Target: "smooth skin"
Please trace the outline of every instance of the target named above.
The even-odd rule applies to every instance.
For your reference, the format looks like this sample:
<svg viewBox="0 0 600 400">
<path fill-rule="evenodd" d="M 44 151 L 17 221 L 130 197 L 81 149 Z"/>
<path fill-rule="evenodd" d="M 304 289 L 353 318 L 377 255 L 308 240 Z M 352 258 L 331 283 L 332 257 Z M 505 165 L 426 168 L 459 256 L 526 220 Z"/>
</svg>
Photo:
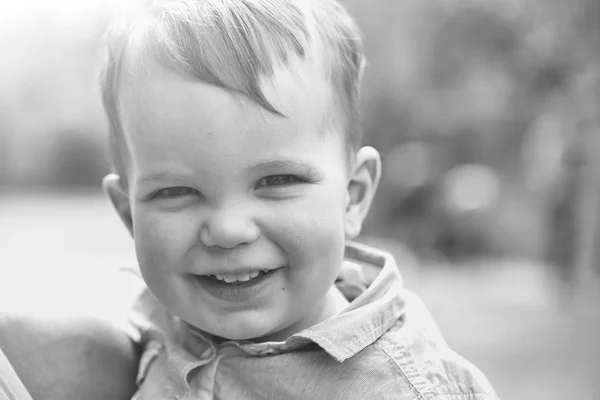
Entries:
<svg viewBox="0 0 600 400">
<path fill-rule="evenodd" d="M 140 355 L 137 345 L 121 330 L 104 320 L 84 316 L 62 317 L 43 317 L 30 315 L 5 313 L 0 316 L 0 346 L 34 400 L 129 400 L 136 391 L 135 379 Z"/>
</svg>

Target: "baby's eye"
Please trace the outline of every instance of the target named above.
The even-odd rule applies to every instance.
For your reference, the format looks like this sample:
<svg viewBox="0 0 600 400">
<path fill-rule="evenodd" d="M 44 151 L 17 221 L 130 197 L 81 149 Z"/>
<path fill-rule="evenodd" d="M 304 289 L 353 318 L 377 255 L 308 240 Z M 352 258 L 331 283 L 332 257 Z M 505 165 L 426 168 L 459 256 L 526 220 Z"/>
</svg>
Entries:
<svg viewBox="0 0 600 400">
<path fill-rule="evenodd" d="M 153 193 L 152 198 L 160 198 L 164 199 L 181 197 L 184 196 L 196 194 L 196 190 L 188 187 L 171 187 L 167 188 L 161 189 Z"/>
<path fill-rule="evenodd" d="M 256 188 L 265 187 L 273 187 L 291 185 L 303 182 L 302 179 L 294 175 L 272 175 L 263 178 L 257 183 Z"/>
</svg>

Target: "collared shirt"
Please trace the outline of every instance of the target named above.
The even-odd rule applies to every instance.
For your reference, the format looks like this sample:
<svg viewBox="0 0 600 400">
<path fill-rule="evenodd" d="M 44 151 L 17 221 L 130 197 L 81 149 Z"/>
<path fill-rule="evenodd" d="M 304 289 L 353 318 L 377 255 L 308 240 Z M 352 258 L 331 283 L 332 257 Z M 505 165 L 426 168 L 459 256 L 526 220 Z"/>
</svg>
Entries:
<svg viewBox="0 0 600 400">
<path fill-rule="evenodd" d="M 480 400 L 498 399 L 485 377 L 479 370 L 448 347 L 426 308 L 418 297 L 403 288 L 401 277 L 393 257 L 387 253 L 356 243 L 347 243 L 344 273 L 337 285 L 352 300 L 342 312 L 314 326 L 293 335 L 283 342 L 252 343 L 248 342 L 215 342 L 207 335 L 170 314 L 145 291 L 134 307 L 132 322 L 138 330 L 145 349 L 142 356 L 138 376 L 138 390 L 133 400 L 186 399 L 192 400 L 217 399 L 404 399 L 409 400 L 442 399 Z"/>
</svg>

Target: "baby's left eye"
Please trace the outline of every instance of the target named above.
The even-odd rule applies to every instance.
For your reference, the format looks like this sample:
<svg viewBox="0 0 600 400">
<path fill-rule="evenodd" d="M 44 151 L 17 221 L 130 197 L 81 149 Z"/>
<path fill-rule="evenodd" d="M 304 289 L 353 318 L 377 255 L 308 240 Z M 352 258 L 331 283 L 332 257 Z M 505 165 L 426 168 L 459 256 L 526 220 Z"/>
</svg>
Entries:
<svg viewBox="0 0 600 400">
<path fill-rule="evenodd" d="M 263 187 L 273 187 L 290 185 L 303 182 L 302 178 L 292 175 L 272 175 L 263 178 L 257 183 L 256 188 Z"/>
<path fill-rule="evenodd" d="M 178 186 L 180 187 L 172 187 L 161 189 L 152 194 L 152 199 L 170 199 L 177 198 L 193 194 L 195 193 L 195 190 L 188 187 Z"/>
</svg>

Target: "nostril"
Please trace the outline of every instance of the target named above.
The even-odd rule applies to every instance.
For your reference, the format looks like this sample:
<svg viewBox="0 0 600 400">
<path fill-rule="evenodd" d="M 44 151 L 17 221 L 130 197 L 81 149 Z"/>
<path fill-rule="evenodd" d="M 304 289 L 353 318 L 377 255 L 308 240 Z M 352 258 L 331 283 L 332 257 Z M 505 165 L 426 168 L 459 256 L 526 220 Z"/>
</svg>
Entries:
<svg viewBox="0 0 600 400">
<path fill-rule="evenodd" d="M 208 247 L 212 247 L 226 249 L 232 249 L 238 246 L 250 244 L 254 243 L 260 236 L 260 232 L 257 226 L 250 221 L 236 220 L 230 216 L 225 219 L 211 221 L 204 224 L 199 233 L 199 238 L 202 244 Z"/>
</svg>

